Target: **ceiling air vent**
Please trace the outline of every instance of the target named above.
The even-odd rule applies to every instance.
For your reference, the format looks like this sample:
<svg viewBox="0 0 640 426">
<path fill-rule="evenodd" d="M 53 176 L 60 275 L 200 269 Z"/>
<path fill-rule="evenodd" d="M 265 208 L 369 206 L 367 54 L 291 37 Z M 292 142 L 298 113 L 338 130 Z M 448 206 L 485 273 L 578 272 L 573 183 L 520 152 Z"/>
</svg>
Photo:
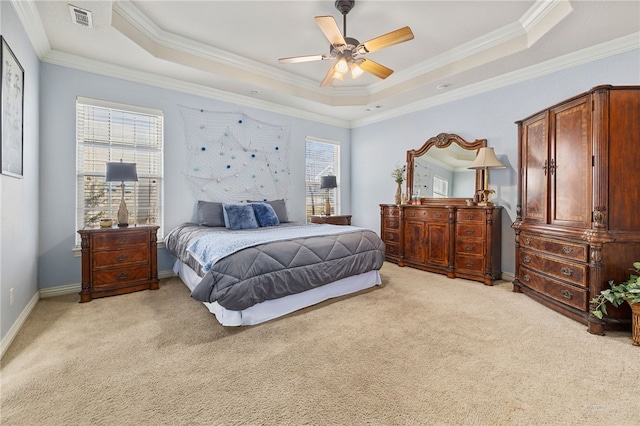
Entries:
<svg viewBox="0 0 640 426">
<path fill-rule="evenodd" d="M 72 21 L 77 24 L 83 26 L 87 27 L 92 28 L 92 20 L 91 11 L 80 8 L 69 4 L 69 7 Z"/>
</svg>

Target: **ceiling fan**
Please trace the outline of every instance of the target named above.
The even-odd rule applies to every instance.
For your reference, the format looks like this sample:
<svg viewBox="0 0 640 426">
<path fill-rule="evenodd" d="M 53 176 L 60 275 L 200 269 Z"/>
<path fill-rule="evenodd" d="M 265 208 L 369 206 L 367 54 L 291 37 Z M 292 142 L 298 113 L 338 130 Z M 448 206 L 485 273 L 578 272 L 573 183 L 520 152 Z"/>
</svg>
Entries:
<svg viewBox="0 0 640 426">
<path fill-rule="evenodd" d="M 334 80 L 343 80 L 346 73 L 350 71 L 353 79 L 357 78 L 365 71 L 383 79 L 387 78 L 394 71 L 374 61 L 362 57 L 368 53 L 410 40 L 414 38 L 411 29 L 407 26 L 377 37 L 362 43 L 355 39 L 346 36 L 346 17 L 355 4 L 355 0 L 337 0 L 334 5 L 343 15 L 343 34 L 341 34 L 335 20 L 332 16 L 318 16 L 314 18 L 321 30 L 330 42 L 330 52 L 326 54 L 281 58 L 277 61 L 284 64 L 322 60 L 333 60 L 333 63 L 321 83 L 321 87 L 329 86 Z"/>
</svg>

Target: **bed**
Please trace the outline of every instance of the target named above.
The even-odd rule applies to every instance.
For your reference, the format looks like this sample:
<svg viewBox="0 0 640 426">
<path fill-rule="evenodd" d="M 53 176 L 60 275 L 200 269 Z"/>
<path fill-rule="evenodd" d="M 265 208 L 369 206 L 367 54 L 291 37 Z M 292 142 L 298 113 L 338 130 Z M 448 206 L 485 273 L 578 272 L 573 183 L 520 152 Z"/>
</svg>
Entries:
<svg viewBox="0 0 640 426">
<path fill-rule="evenodd" d="M 197 209 L 197 223 L 186 222 L 172 229 L 165 238 L 166 249 L 175 257 L 174 271 L 190 290 L 193 298 L 203 303 L 223 326 L 255 325 L 284 315 L 331 298 L 353 293 L 381 284 L 379 272 L 384 260 L 384 244 L 375 232 L 360 227 L 288 222 L 283 199 L 273 201 L 230 204 L 199 201 Z"/>
</svg>

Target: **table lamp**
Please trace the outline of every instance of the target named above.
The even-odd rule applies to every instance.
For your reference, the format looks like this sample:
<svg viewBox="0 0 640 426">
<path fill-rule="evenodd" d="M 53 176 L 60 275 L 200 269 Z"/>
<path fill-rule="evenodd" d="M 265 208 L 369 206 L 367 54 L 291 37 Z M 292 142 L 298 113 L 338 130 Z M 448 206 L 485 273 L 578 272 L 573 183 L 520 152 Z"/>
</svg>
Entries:
<svg viewBox="0 0 640 426">
<path fill-rule="evenodd" d="M 327 189 L 325 209 L 325 215 L 330 217 L 331 213 L 331 207 L 329 195 L 330 190 L 337 187 L 336 176 L 331 175 L 327 176 L 321 176 L 321 189 Z"/>
<path fill-rule="evenodd" d="M 480 206 L 493 206 L 494 204 L 489 201 L 489 194 L 496 192 L 488 188 L 489 178 L 489 174 L 488 169 L 493 168 L 507 168 L 496 156 L 493 147 L 484 147 L 479 149 L 476 159 L 472 163 L 467 169 L 484 169 L 484 183 L 482 192 L 483 196 L 483 200 L 477 204 Z"/>
<path fill-rule="evenodd" d="M 118 218 L 118 227 L 128 227 L 128 218 L 129 214 L 126 205 L 124 196 L 125 186 L 124 181 L 138 181 L 136 169 L 136 163 L 123 163 L 121 159 L 120 162 L 108 162 L 106 165 L 106 177 L 105 181 L 110 182 L 114 181 L 121 182 L 122 194 L 117 216 Z"/>
</svg>

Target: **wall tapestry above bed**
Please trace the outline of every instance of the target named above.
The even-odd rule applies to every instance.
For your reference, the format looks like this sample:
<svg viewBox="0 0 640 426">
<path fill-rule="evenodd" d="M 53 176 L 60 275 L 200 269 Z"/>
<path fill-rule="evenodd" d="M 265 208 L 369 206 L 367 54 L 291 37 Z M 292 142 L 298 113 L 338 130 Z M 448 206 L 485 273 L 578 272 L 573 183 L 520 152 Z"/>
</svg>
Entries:
<svg viewBox="0 0 640 426">
<path fill-rule="evenodd" d="M 289 148 L 290 130 L 288 126 L 266 123 L 252 118 L 241 112 L 215 112 L 178 105 L 179 110 L 183 118 L 187 151 L 187 166 L 184 174 L 194 195 L 197 199 L 209 201 L 231 201 L 251 199 L 286 199 L 289 185 Z"/>
</svg>

